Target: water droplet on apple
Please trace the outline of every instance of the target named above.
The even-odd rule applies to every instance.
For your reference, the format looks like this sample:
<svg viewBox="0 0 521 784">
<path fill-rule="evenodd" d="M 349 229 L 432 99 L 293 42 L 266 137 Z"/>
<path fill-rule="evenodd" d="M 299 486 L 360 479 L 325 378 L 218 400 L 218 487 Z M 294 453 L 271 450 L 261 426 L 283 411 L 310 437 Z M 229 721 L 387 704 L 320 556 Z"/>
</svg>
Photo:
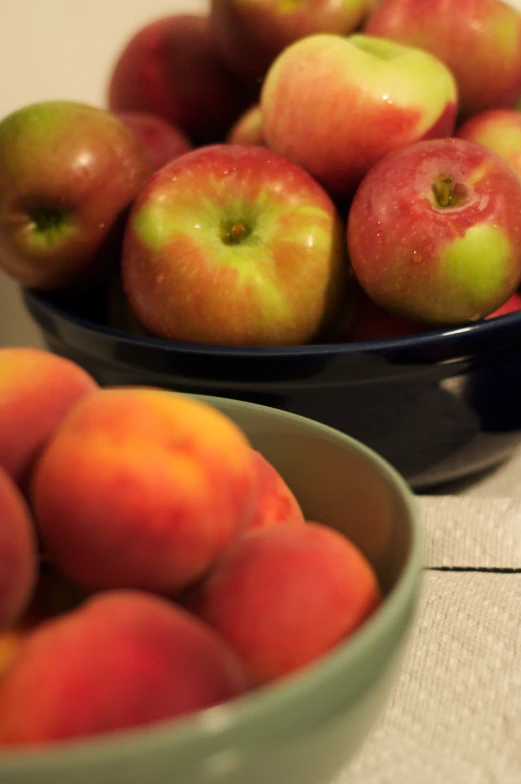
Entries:
<svg viewBox="0 0 521 784">
<path fill-rule="evenodd" d="M 384 241 L 383 238 L 382 234 L 381 232 L 377 232 L 375 239 L 377 244 L 382 245 Z"/>
<path fill-rule="evenodd" d="M 418 263 L 420 263 L 422 260 L 422 255 L 416 251 L 413 251 L 413 262 Z"/>
</svg>

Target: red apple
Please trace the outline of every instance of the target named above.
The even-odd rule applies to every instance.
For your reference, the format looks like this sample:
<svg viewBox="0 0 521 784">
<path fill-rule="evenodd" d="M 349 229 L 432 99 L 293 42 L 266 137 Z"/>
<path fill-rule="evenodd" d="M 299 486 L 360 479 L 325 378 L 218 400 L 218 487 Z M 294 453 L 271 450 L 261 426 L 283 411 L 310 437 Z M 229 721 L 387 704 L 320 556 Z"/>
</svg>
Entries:
<svg viewBox="0 0 521 784">
<path fill-rule="evenodd" d="M 441 59 L 452 71 L 457 82 L 460 113 L 465 117 L 491 108 L 512 107 L 521 94 L 521 14 L 519 10 L 500 0 L 394 0 L 383 0 L 370 15 L 364 27 L 364 33 L 380 36 L 425 49 Z"/>
<path fill-rule="evenodd" d="M 521 281 L 521 181 L 498 155 L 480 145 L 460 139 L 441 139 L 416 143 L 391 153 L 372 168 L 360 186 L 351 205 L 348 222 L 348 248 L 353 269 L 364 290 L 380 306 L 403 317 L 438 325 L 463 324 L 485 317 L 509 298 Z"/>
<path fill-rule="evenodd" d="M 210 17 L 213 33 L 223 57 L 230 68 L 245 81 L 251 83 L 260 82 L 276 56 L 287 46 L 297 40 L 310 35 L 323 32 L 347 35 L 355 30 L 370 7 L 369 0 L 300 0 L 294 3 L 283 0 L 211 0 Z"/>
<path fill-rule="evenodd" d="M 348 341 L 348 342 L 359 341 L 384 340 L 400 337 L 411 336 L 429 331 L 431 327 L 423 323 L 398 316 L 385 310 L 374 303 L 361 287 L 357 287 L 357 293 L 355 301 L 354 316 L 351 323 L 339 342 Z"/>
<path fill-rule="evenodd" d="M 172 123 L 181 130 L 196 144 L 201 144 L 221 140 L 231 125 L 252 100 L 252 96 L 226 68 L 216 48 L 207 18 L 199 15 L 179 14 L 159 19 L 138 30 L 125 45 L 119 55 L 110 76 L 108 98 L 109 107 L 115 112 L 136 111 L 155 114 Z"/>
<path fill-rule="evenodd" d="M 123 224 L 130 204 L 150 173 L 150 163 L 135 135 L 113 114 L 95 107 L 71 101 L 48 101 L 29 105 L 7 116 L 0 124 L 0 267 L 24 285 L 40 289 L 79 287 L 106 273 L 118 257 Z"/>
<path fill-rule="evenodd" d="M 513 295 L 496 310 L 485 318 L 492 319 L 501 316 L 505 315 L 521 310 L 521 294 L 516 291 Z"/>
<path fill-rule="evenodd" d="M 245 111 L 237 120 L 227 134 L 226 142 L 236 144 L 253 144 L 265 146 L 265 143 L 262 128 L 262 112 L 259 104 L 255 104 Z"/>
<path fill-rule="evenodd" d="M 119 117 L 135 134 L 148 155 L 154 170 L 160 168 L 168 162 L 192 149 L 193 145 L 185 134 L 171 123 L 158 116 L 141 112 L 129 112 L 119 112 Z"/>
<path fill-rule="evenodd" d="M 332 195 L 348 198 L 366 173 L 384 154 L 405 144 L 425 138 L 452 135 L 456 110 L 456 89 L 452 75 L 440 61 L 423 51 L 370 36 L 354 35 L 347 38 L 331 35 L 314 35 L 292 44 L 277 59 L 268 71 L 261 95 L 264 135 L 268 146 L 307 168 Z"/>
<path fill-rule="evenodd" d="M 521 179 L 521 113 L 512 109 L 497 109 L 483 112 L 470 118 L 458 128 L 456 135 L 460 138 L 475 142 L 484 145 L 498 154 L 508 163 Z"/>
<path fill-rule="evenodd" d="M 263 147 L 222 144 L 199 148 L 171 162 L 153 176 L 136 201 L 127 225 L 122 258 L 122 281 L 133 313 L 151 334 L 169 339 L 211 344 L 246 345 L 278 345 L 306 343 L 327 324 L 343 294 L 347 271 L 342 223 L 329 196 L 303 168 Z"/>
</svg>

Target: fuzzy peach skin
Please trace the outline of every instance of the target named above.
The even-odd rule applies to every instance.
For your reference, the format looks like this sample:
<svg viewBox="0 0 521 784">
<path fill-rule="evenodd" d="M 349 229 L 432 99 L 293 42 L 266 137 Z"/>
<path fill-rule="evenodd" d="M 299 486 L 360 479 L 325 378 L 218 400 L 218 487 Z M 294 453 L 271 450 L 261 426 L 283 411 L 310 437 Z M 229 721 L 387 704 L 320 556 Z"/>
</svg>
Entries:
<svg viewBox="0 0 521 784">
<path fill-rule="evenodd" d="M 37 555 L 34 525 L 29 510 L 21 493 L 7 473 L 0 468 L 0 631 L 5 629 L 20 618 L 30 601 L 35 586 L 37 571 Z"/>
<path fill-rule="evenodd" d="M 5 630 L 0 636 L 0 679 L 13 661 L 24 639 L 24 632 L 16 627 Z"/>
<path fill-rule="evenodd" d="M 291 523 L 305 523 L 304 515 L 297 499 L 277 469 L 258 451 L 254 450 L 253 454 L 257 479 L 257 499 L 254 511 L 248 527 L 250 528 Z"/>
<path fill-rule="evenodd" d="M 188 606 L 230 643 L 242 662 L 253 685 L 266 684 L 294 672 L 316 660 L 355 631 L 380 603 L 380 591 L 373 569 L 357 548 L 343 535 L 321 524 L 311 521 L 304 525 L 284 525 L 259 528 L 245 533 L 225 555 L 203 583 L 194 590 Z"/>
<path fill-rule="evenodd" d="M 232 421 L 212 407 L 186 396 L 151 388 L 100 389 L 76 406 L 49 444 L 37 466 L 32 491 L 33 507 L 45 546 L 59 568 L 82 587 L 94 589 L 139 588 L 174 595 L 203 575 L 249 522 L 255 498 L 255 477 L 250 445 L 245 435 Z"/>
<path fill-rule="evenodd" d="M 233 652 L 209 627 L 165 599 L 136 591 L 118 591 L 99 594 L 77 610 L 61 618 L 44 623 L 26 637 L 0 684 L 0 747 L 48 744 L 68 739 L 102 734 L 179 717 L 229 700 L 242 693 L 245 687 L 244 673 Z"/>
<path fill-rule="evenodd" d="M 19 484 L 24 482 L 33 462 L 49 437 L 70 408 L 83 397 L 97 388 L 96 382 L 87 372 L 71 361 L 43 350 L 23 347 L 0 348 L 0 464 Z"/>
</svg>

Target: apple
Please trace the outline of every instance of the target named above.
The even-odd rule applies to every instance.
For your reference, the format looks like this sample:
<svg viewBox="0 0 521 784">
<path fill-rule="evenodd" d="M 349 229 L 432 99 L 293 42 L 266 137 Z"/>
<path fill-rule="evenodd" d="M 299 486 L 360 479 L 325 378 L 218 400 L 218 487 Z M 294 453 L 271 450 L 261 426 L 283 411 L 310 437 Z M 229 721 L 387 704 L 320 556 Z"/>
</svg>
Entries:
<svg viewBox="0 0 521 784">
<path fill-rule="evenodd" d="M 231 125 L 252 101 L 252 94 L 231 73 L 224 64 L 214 42 L 207 17 L 195 14 L 175 14 L 154 21 L 136 31 L 122 48 L 110 73 L 108 91 L 108 107 L 116 112 L 137 111 L 155 114 L 175 125 L 197 145 L 222 140 Z"/>
<path fill-rule="evenodd" d="M 102 109 L 74 101 L 44 101 L 26 106 L 10 114 L 0 122 L 0 267 L 21 284 L 38 289 L 71 289 L 86 285 L 103 276 L 118 256 L 123 226 L 129 206 L 151 171 L 150 162 L 135 135 L 114 115 Z"/>
<path fill-rule="evenodd" d="M 510 314 L 515 312 L 521 310 L 521 295 L 517 290 L 504 304 L 492 313 L 485 318 L 492 319 L 501 316 Z"/>
<path fill-rule="evenodd" d="M 356 290 L 354 313 L 352 320 L 345 332 L 336 342 L 353 342 L 377 340 L 386 340 L 395 338 L 412 336 L 430 331 L 433 328 L 421 322 L 398 316 L 385 310 L 374 303 L 361 287 L 357 285 Z"/>
<path fill-rule="evenodd" d="M 193 149 L 193 145 L 185 134 L 171 123 L 158 116 L 142 112 L 119 112 L 118 117 L 133 131 L 149 156 L 154 171 L 176 157 Z"/>
<path fill-rule="evenodd" d="M 233 72 L 249 83 L 261 82 L 273 60 L 285 47 L 297 40 L 313 34 L 325 32 L 346 35 L 354 31 L 370 8 L 370 0 L 300 0 L 296 3 L 285 0 L 210 0 L 210 18 L 212 31 L 223 58 Z"/>
<path fill-rule="evenodd" d="M 458 88 L 460 113 L 463 118 L 493 108 L 512 107 L 521 96 L 521 15 L 520 10 L 498 0 L 383 0 L 371 13 L 363 28 L 365 33 L 380 36 L 425 49 L 441 59 L 453 72 Z"/>
<path fill-rule="evenodd" d="M 457 137 L 484 145 L 498 154 L 508 163 L 521 179 L 521 113 L 512 109 L 496 109 L 480 113 L 470 118 L 459 127 L 456 133 Z"/>
<path fill-rule="evenodd" d="M 426 52 L 372 36 L 356 35 L 346 37 L 325 34 L 310 36 L 291 45 L 276 59 L 266 75 L 261 96 L 264 135 L 268 146 L 305 167 L 334 197 L 348 199 L 367 171 L 387 152 L 420 139 L 451 135 L 454 129 L 457 95 L 453 77 L 442 63 Z"/>
<path fill-rule="evenodd" d="M 363 180 L 352 202 L 347 227 L 349 256 L 356 277 L 368 295 L 381 307 L 403 317 L 436 325 L 460 325 L 484 318 L 502 305 L 521 283 L 521 182 L 505 161 L 483 146 L 469 141 L 452 138 L 423 141 L 409 145 L 391 153 L 373 167 Z"/>
<path fill-rule="evenodd" d="M 265 146 L 265 143 L 262 128 L 262 112 L 259 104 L 255 104 L 247 109 L 237 120 L 230 129 L 226 137 L 227 143 L 240 144 L 253 144 Z"/>
<path fill-rule="evenodd" d="M 347 278 L 344 229 L 331 198 L 305 170 L 285 158 L 260 146 L 222 144 L 202 147 L 176 159 L 153 175 L 134 203 L 125 232 L 122 256 L 122 281 L 131 309 L 150 334 L 164 338 L 210 344 L 261 346 L 307 343 L 327 324 L 343 296 Z"/>
</svg>

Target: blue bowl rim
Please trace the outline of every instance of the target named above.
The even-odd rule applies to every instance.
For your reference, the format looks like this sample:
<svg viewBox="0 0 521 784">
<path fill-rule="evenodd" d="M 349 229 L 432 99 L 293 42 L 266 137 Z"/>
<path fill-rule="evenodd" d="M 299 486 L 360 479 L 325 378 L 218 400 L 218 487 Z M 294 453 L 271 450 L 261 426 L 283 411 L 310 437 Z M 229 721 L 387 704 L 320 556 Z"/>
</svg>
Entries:
<svg viewBox="0 0 521 784">
<path fill-rule="evenodd" d="M 49 300 L 45 293 L 23 288 L 22 295 L 29 309 L 45 310 L 50 311 L 57 317 L 70 323 L 82 331 L 94 332 L 104 339 L 113 339 L 147 348 L 197 356 L 205 356 L 239 358 L 262 358 L 331 357 L 349 354 L 368 353 L 384 354 L 389 353 L 428 350 L 442 345 L 446 348 L 452 342 L 457 344 L 459 356 L 466 344 L 474 343 L 475 339 L 489 337 L 499 329 L 507 329 L 513 326 L 521 326 L 521 310 L 516 311 L 490 319 L 481 320 L 473 324 L 430 331 L 413 335 L 378 340 L 322 343 L 291 346 L 261 347 L 227 346 L 174 341 L 156 337 L 139 335 L 119 329 L 110 327 L 82 318 Z"/>
</svg>

